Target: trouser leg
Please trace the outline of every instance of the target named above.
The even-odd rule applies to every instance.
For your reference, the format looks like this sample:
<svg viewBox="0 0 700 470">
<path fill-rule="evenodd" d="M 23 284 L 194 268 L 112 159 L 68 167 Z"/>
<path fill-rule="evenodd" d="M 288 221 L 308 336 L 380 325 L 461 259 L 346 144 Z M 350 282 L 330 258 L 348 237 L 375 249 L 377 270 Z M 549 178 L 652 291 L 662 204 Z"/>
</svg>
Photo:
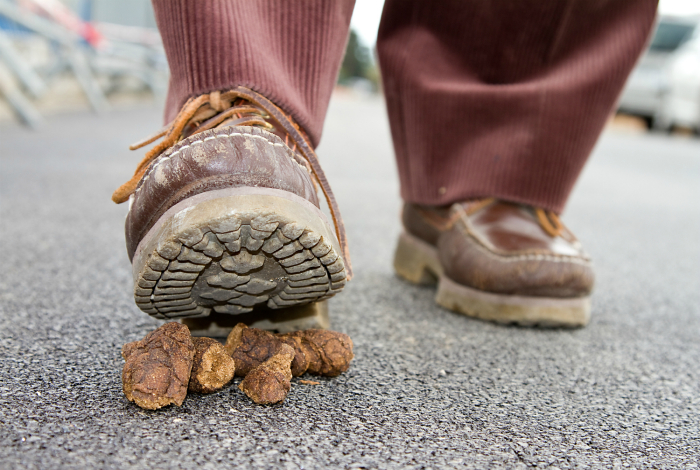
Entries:
<svg viewBox="0 0 700 470">
<path fill-rule="evenodd" d="M 627 77 L 645 45 L 655 15 L 657 0 L 516 0 L 512 1 L 446 0 L 438 3 L 418 0 L 386 0 L 377 44 L 403 198 L 417 204 L 439 205 L 472 198 L 492 196 L 560 212 L 615 103 Z"/>
<path fill-rule="evenodd" d="M 187 98 L 215 90 L 246 86 L 262 94 L 289 113 L 306 130 L 315 146 L 319 141 L 328 104 L 345 47 L 354 0 L 318 0 L 301 2 L 284 0 L 153 0 L 157 23 L 160 30 L 171 71 L 171 77 L 165 112 L 166 122 L 173 118 Z"/>
</svg>

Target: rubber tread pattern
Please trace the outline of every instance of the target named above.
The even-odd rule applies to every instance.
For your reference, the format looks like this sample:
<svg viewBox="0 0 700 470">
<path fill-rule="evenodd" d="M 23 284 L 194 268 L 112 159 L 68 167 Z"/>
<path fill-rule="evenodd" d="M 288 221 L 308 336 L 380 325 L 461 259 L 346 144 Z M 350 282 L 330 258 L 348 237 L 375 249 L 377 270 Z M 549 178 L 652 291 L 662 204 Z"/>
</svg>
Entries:
<svg viewBox="0 0 700 470">
<path fill-rule="evenodd" d="M 257 213 L 223 217 L 198 227 L 190 227 L 160 242 L 139 273 L 134 286 L 134 296 L 137 306 L 149 315 L 163 319 L 207 316 L 212 308 L 215 312 L 235 315 L 252 311 L 256 305 L 265 305 L 272 310 L 326 300 L 342 290 L 347 277 L 342 256 L 318 233 L 275 213 L 261 214 Z M 284 274 L 269 280 L 270 267 Z"/>
</svg>

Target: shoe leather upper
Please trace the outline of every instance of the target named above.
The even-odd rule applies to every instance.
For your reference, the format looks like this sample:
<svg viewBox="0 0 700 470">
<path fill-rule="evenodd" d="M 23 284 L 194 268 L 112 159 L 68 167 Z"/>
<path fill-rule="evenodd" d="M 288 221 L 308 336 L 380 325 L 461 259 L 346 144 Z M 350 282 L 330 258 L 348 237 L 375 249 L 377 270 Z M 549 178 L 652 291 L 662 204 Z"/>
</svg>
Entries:
<svg viewBox="0 0 700 470">
<path fill-rule="evenodd" d="M 571 232 L 564 226 L 555 236 L 548 232 L 539 221 L 532 207 L 490 199 L 456 204 L 449 207 L 431 207 L 405 204 L 402 218 L 405 229 L 412 235 L 436 247 L 445 273 L 449 278 L 463 285 L 485 291 L 501 294 L 566 298 L 590 295 L 594 281 L 594 276 L 589 257 Z"/>
<path fill-rule="evenodd" d="M 133 194 L 131 205 L 126 222 L 126 235 L 128 256 L 132 258 L 140 241 L 161 216 L 171 207 L 185 199 L 207 191 L 235 187 L 260 187 L 278 189 L 293 193 L 319 206 L 318 197 L 307 168 L 299 162 L 294 153 L 278 136 L 260 128 L 244 126 L 219 127 L 195 134 L 181 141 L 163 153 L 152 165 Z"/>
</svg>

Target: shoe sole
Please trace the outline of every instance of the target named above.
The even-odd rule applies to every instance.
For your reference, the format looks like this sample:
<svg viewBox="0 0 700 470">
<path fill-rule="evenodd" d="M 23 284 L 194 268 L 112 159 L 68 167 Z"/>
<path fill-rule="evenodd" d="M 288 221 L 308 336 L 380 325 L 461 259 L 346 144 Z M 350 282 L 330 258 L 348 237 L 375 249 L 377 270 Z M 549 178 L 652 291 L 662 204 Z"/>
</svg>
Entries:
<svg viewBox="0 0 700 470">
<path fill-rule="evenodd" d="M 134 296 L 137 306 L 143 311 L 157 318 L 174 319 L 206 317 L 211 314 L 228 315 L 246 315 L 250 322 L 261 321 L 272 311 L 326 300 L 342 290 L 346 282 L 346 273 L 338 241 L 326 218 L 318 208 L 304 199 L 286 191 L 264 188 L 243 187 L 210 191 L 196 195 L 180 202 L 165 213 L 139 244 L 133 258 Z M 274 312 L 278 324 L 283 322 L 279 312 Z"/>
<path fill-rule="evenodd" d="M 275 310 L 257 311 L 235 315 L 221 314 L 213 312 L 207 317 L 185 318 L 179 321 L 188 327 L 192 336 L 202 336 L 218 338 L 226 338 L 237 323 L 243 323 L 250 327 L 266 330 L 281 334 L 310 329 L 330 329 L 330 323 L 327 300 L 304 305 Z"/>
<path fill-rule="evenodd" d="M 404 232 L 400 236 L 394 260 L 394 267 L 398 276 L 414 284 L 428 285 L 437 283 L 436 303 L 445 308 L 472 317 L 503 324 L 514 324 L 523 326 L 562 327 L 572 328 L 585 326 L 590 321 L 591 307 L 590 297 L 572 298 L 555 298 L 497 294 L 479 290 L 458 284 L 445 275 L 441 266 L 436 248 L 417 238 Z"/>
</svg>

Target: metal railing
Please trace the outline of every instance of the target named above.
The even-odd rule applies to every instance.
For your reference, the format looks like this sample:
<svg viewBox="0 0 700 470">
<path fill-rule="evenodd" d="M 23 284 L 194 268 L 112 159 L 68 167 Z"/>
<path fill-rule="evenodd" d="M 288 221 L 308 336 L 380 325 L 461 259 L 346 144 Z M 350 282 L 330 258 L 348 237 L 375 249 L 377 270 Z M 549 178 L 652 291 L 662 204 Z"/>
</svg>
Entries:
<svg viewBox="0 0 700 470">
<path fill-rule="evenodd" d="M 51 92 L 50 83 L 60 74 L 69 73 L 75 78 L 93 110 L 99 114 L 111 109 L 106 95 L 118 89 L 116 84 L 123 76 L 135 79 L 157 96 L 164 95 L 167 84 L 168 68 L 158 32 L 153 29 L 102 23 L 93 23 L 79 17 L 57 0 L 23 0 L 19 2 L 8 0 L 0 0 L 0 88 L 0 98 L 5 99 L 19 118 L 30 127 L 39 127 L 43 119 L 33 102 Z M 35 67 L 18 51 L 16 44 L 17 40 L 28 35 L 45 41 L 52 51 L 50 63 L 43 67 Z"/>
</svg>

